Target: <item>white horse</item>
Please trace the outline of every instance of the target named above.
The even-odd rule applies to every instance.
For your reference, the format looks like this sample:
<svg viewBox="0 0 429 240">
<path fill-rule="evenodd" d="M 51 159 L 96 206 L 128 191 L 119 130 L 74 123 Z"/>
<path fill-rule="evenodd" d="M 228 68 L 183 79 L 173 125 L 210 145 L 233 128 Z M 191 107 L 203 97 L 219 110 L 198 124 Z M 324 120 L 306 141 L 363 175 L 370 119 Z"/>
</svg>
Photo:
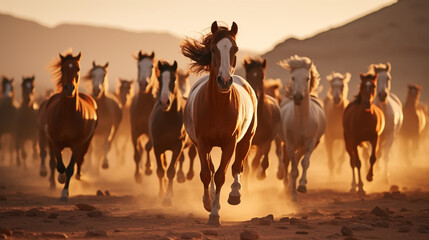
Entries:
<svg viewBox="0 0 429 240">
<path fill-rule="evenodd" d="M 390 74 L 391 66 L 389 62 L 386 64 L 371 64 L 369 68 L 369 72 L 378 74 L 377 89 L 377 93 L 376 98 L 374 102 L 383 112 L 385 117 L 385 127 L 383 132 L 380 138 L 380 146 L 378 154 L 378 158 L 383 158 L 385 169 L 384 169 L 386 181 L 389 182 L 390 172 L 389 173 L 388 163 L 391 158 L 391 150 L 394 140 L 398 134 L 401 128 L 403 121 L 403 114 L 401 101 L 399 99 L 396 95 L 390 92 L 391 86 L 391 76 Z"/>
<path fill-rule="evenodd" d="M 307 178 L 306 180 L 307 171 L 311 154 L 317 145 L 325 130 L 326 124 L 325 114 L 322 105 L 318 100 L 317 97 L 312 95 L 317 89 L 320 79 L 316 68 L 309 58 L 295 55 L 278 63 L 283 68 L 290 70 L 292 82 L 289 84 L 288 95 L 294 100 L 288 99 L 283 100 L 280 111 L 282 120 L 283 132 L 287 155 L 285 158 L 286 171 L 290 160 L 291 164 L 291 168 L 290 177 L 292 178 L 288 185 L 292 195 L 292 200 L 296 200 L 297 196 L 296 190 L 302 193 L 306 192 Z M 296 180 L 299 174 L 297 166 L 303 156 L 302 163 L 303 172 L 299 184 L 298 189 L 296 189 Z M 286 175 L 284 179 L 285 187 L 289 183 Z"/>
<path fill-rule="evenodd" d="M 328 156 L 328 163 L 331 175 L 333 175 L 335 168 L 339 174 L 345 159 L 345 149 L 342 122 L 344 111 L 349 102 L 347 98 L 348 94 L 348 83 L 351 77 L 351 73 L 342 74 L 337 72 L 333 72 L 326 77 L 330 85 L 330 88 L 328 93 L 324 100 L 324 107 L 326 118 L 326 129 L 324 138 L 325 140 L 325 144 Z M 339 148 L 335 147 L 340 152 L 338 164 L 334 159 L 334 154 L 333 150 L 335 141 L 340 141 Z"/>
</svg>

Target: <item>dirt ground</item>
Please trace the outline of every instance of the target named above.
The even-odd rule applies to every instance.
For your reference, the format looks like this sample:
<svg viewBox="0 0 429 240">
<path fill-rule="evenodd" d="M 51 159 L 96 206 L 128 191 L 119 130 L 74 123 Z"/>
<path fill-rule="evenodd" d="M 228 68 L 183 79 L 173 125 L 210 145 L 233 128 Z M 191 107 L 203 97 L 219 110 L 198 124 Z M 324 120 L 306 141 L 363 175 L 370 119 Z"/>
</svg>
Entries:
<svg viewBox="0 0 429 240">
<path fill-rule="evenodd" d="M 220 211 L 222 226 L 218 227 L 206 225 L 208 214 L 204 209 L 202 203 L 202 184 L 199 179 L 199 164 L 196 158 L 195 178 L 180 185 L 175 181 L 173 207 L 163 207 L 158 196 L 158 181 L 155 174 L 144 176 L 143 183 L 136 184 L 133 177 L 134 167 L 131 152 L 127 151 L 127 158 L 122 165 L 111 153 L 111 168 L 107 170 L 91 171 L 86 161 L 81 182 L 73 178 L 70 185 L 70 200 L 62 203 L 59 199 L 62 187 L 58 182 L 56 190 L 50 190 L 48 180 L 38 175 L 39 161 L 29 161 L 26 169 L 4 160 L 0 164 L 0 239 L 44 239 L 67 238 L 74 239 L 91 238 L 114 239 L 241 239 L 257 239 L 253 235 L 258 235 L 260 239 L 429 239 L 429 165 L 424 154 L 410 162 L 405 163 L 398 159 L 391 162 L 392 175 L 391 182 L 387 183 L 383 180 L 380 168 L 375 173 L 374 181 L 370 183 L 363 181 L 367 194 L 364 198 L 348 192 L 350 186 L 351 174 L 349 164 L 344 163 L 342 172 L 330 178 L 322 146 L 313 155 L 308 174 L 307 194 L 299 194 L 297 202 L 292 202 L 284 190 L 282 182 L 276 179 L 277 162 L 273 160 L 269 169 L 267 178 L 263 181 L 251 180 L 243 184 L 241 205 L 231 206 L 226 202 L 232 180 L 229 169 L 227 180 L 222 190 Z M 97 196 L 96 190 L 109 191 L 110 196 Z M 391 189 L 391 185 L 397 185 L 398 189 Z M 366 169 L 362 173 L 366 177 Z"/>
</svg>

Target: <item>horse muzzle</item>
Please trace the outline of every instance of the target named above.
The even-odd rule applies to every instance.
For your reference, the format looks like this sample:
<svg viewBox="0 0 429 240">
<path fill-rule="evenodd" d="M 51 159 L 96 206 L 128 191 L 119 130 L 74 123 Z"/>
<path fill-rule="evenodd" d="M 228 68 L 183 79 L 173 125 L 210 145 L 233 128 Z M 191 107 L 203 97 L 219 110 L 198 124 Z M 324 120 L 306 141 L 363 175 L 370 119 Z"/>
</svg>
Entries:
<svg viewBox="0 0 429 240">
<path fill-rule="evenodd" d="M 385 92 L 381 92 L 377 94 L 379 95 L 378 96 L 381 101 L 381 102 L 385 102 L 387 97 L 387 93 Z"/>
<path fill-rule="evenodd" d="M 64 92 L 66 96 L 71 97 L 74 95 L 75 90 L 75 86 L 72 84 L 67 84 L 65 85 L 64 86 Z"/>
<path fill-rule="evenodd" d="M 341 98 L 336 96 L 335 95 L 333 99 L 334 103 L 335 104 L 337 105 L 341 102 Z"/>
<path fill-rule="evenodd" d="M 170 108 L 170 103 L 171 103 L 170 99 L 165 100 L 167 101 L 162 101 L 162 100 L 160 101 L 161 105 L 161 110 L 166 111 L 168 111 Z"/>
<path fill-rule="evenodd" d="M 303 100 L 303 95 L 301 94 L 296 94 L 293 96 L 294 104 L 299 106 L 299 104 L 300 106 Z"/>
<path fill-rule="evenodd" d="M 228 77 L 230 78 L 228 80 L 222 79 L 219 75 L 217 78 L 217 82 L 219 89 L 220 92 L 225 92 L 229 91 L 232 85 L 233 81 L 232 77 Z"/>
</svg>

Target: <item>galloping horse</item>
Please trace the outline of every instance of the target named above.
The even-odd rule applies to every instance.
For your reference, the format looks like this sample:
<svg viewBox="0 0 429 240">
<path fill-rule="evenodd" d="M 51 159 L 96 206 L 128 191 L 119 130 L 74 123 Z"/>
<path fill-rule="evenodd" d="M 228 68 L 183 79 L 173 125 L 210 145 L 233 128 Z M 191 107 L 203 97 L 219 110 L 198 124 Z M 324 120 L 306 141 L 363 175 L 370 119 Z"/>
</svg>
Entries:
<svg viewBox="0 0 429 240">
<path fill-rule="evenodd" d="M 337 168 L 337 172 L 341 172 L 341 168 L 345 158 L 345 149 L 342 123 L 343 113 L 349 102 L 347 98 L 348 94 L 348 83 L 351 77 L 351 73 L 342 74 L 337 72 L 333 72 L 326 77 L 330 85 L 330 88 L 327 95 L 324 100 L 324 108 L 326 120 L 325 142 L 328 158 L 328 163 L 331 176 L 333 175 L 335 168 Z M 334 159 L 334 154 L 333 150 L 335 141 L 340 141 L 336 148 L 340 153 L 338 164 Z"/>
<path fill-rule="evenodd" d="M 97 104 L 97 113 L 98 123 L 94 134 L 92 147 L 96 156 L 89 156 L 95 158 L 97 172 L 99 168 L 99 160 L 101 156 L 100 149 L 102 149 L 103 160 L 102 164 L 102 168 L 105 169 L 109 168 L 107 156 L 110 150 L 112 142 L 116 135 L 120 123 L 122 119 L 122 111 L 117 99 L 108 93 L 108 85 L 107 72 L 108 62 L 104 66 L 98 65 L 93 60 L 92 68 L 84 78 L 86 80 L 91 80 L 92 84 L 92 96 L 95 100 Z"/>
<path fill-rule="evenodd" d="M 13 146 L 12 142 L 13 142 L 16 120 L 17 109 L 14 100 L 14 95 L 13 78 L 9 78 L 4 76 L 2 78 L 2 98 L 0 101 L 0 149 L 2 149 L 1 153 L 1 160 L 3 161 L 6 152 L 3 148 L 4 143 L 8 143 L 8 148 L 10 160 L 12 163 L 13 150 Z M 4 135 L 5 139 L 2 139 Z M 16 163 L 19 164 L 19 162 Z"/>
<path fill-rule="evenodd" d="M 157 163 L 157 174 L 159 181 L 159 196 L 164 198 L 163 205 L 172 205 L 171 199 L 173 195 L 173 182 L 176 172 L 176 162 L 182 153 L 186 137 L 186 133 L 183 124 L 183 110 L 186 102 L 182 99 L 181 92 L 178 87 L 177 64 L 176 60 L 172 65 L 165 61 L 158 61 L 157 68 L 157 76 L 160 88 L 160 95 L 153 108 L 149 121 L 149 128 L 150 138 L 152 142 Z M 172 150 L 172 157 L 168 167 L 166 156 L 166 150 Z M 165 193 L 164 187 L 165 172 L 167 167 L 168 186 Z"/>
<path fill-rule="evenodd" d="M 390 152 L 394 141 L 399 133 L 403 122 L 402 104 L 398 97 L 390 91 L 391 87 L 391 77 L 390 73 L 391 67 L 390 63 L 385 64 L 379 63 L 381 64 L 371 64 L 368 71 L 378 75 L 377 86 L 377 92 L 374 104 L 382 110 L 385 120 L 385 127 L 380 137 L 380 147 L 376 157 L 383 158 L 385 167 L 384 171 L 386 180 L 388 183 L 390 176 L 390 172 L 388 166 L 391 156 Z"/>
<path fill-rule="evenodd" d="M 265 93 L 264 83 L 266 64 L 267 64 L 266 59 L 263 60 L 259 58 L 245 58 L 243 63 L 246 73 L 246 79 L 249 83 L 255 92 L 258 100 L 257 116 L 258 122 L 255 134 L 251 144 L 256 148 L 256 152 L 251 164 L 253 171 L 257 173 L 256 177 L 260 180 L 265 179 L 266 175 L 266 170 L 269 165 L 269 161 L 268 157 L 271 146 L 271 142 L 279 136 L 281 131 L 281 124 L 280 109 L 276 100 Z M 247 169 L 247 157 L 244 164 Z M 283 160 L 281 156 L 278 156 L 280 162 Z M 260 159 L 263 155 L 263 159 L 260 163 Z"/>
<path fill-rule="evenodd" d="M 370 168 L 366 178 L 369 182 L 373 180 L 373 167 L 376 161 L 376 153 L 379 147 L 379 139 L 384 129 L 385 123 L 383 112 L 374 104 L 373 104 L 375 96 L 377 84 L 377 75 L 369 73 L 365 74 L 360 73 L 361 82 L 359 92 L 355 100 L 348 105 L 344 112 L 343 118 L 344 138 L 346 146 L 346 149 L 350 157 L 350 164 L 352 168 L 352 185 L 351 192 L 356 192 L 355 168 L 357 169 L 358 177 L 358 194 L 363 195 L 365 194 L 361 177 L 361 162 L 358 151 L 358 146 L 368 140 L 372 146 L 372 152 L 370 158 Z"/>
<path fill-rule="evenodd" d="M 33 156 L 34 160 L 38 156 L 37 149 L 37 131 L 36 116 L 38 107 L 34 100 L 34 81 L 35 77 L 34 76 L 30 77 L 24 77 L 21 85 L 22 89 L 22 102 L 20 106 L 17 111 L 16 125 L 15 138 L 16 156 L 18 165 L 21 163 L 21 156 L 25 167 L 26 163 L 27 154 L 25 150 L 25 144 L 26 140 L 32 141 L 33 151 Z M 44 175 L 46 176 L 46 171 Z"/>
<path fill-rule="evenodd" d="M 404 119 L 400 135 L 402 139 L 402 145 L 404 149 L 404 153 L 406 158 L 414 157 L 420 147 L 421 134 L 427 124 L 427 120 L 424 111 L 419 102 L 420 98 L 421 86 L 416 84 L 408 84 L 408 93 L 405 104 L 403 108 Z M 415 151 L 412 154 L 410 151 L 411 149 Z"/>
<path fill-rule="evenodd" d="M 288 182 L 287 174 L 284 178 L 284 182 L 291 192 L 291 196 L 294 201 L 297 199 L 297 190 L 302 193 L 306 193 L 306 188 L 307 180 L 306 176 L 310 161 L 310 156 L 318 144 L 321 137 L 325 131 L 326 121 L 322 105 L 316 97 L 312 95 L 317 88 L 320 80 L 318 72 L 312 61 L 308 58 L 295 55 L 280 62 L 279 65 L 284 68 L 290 70 L 292 81 L 288 88 L 289 94 L 293 96 L 293 101 L 289 99 L 285 99 L 282 103 L 280 108 L 283 128 L 283 134 L 287 155 L 284 156 L 286 172 L 291 161 L 291 170 L 290 175 L 292 181 Z M 303 156 L 301 163 L 303 170 L 298 188 L 296 188 L 296 180 L 299 174 L 297 165 Z"/>
<path fill-rule="evenodd" d="M 117 135 L 114 142 L 115 149 L 117 153 L 117 156 L 121 164 L 125 164 L 125 153 L 128 152 L 128 146 L 131 146 L 131 139 L 130 134 L 131 130 L 130 125 L 130 108 L 132 100 L 134 96 L 134 90 L 133 81 L 131 80 L 119 79 L 119 85 L 115 94 L 119 100 L 122 107 L 122 119 L 119 126 L 117 131 Z"/>
<path fill-rule="evenodd" d="M 140 163 L 143 152 L 141 137 L 144 135 L 149 136 L 148 123 L 158 92 L 158 82 L 155 78 L 154 69 L 154 51 L 151 55 L 147 54 L 143 54 L 140 50 L 137 60 L 138 60 L 138 82 L 139 88 L 138 92 L 134 98 L 130 109 L 131 131 L 132 140 L 134 148 L 134 160 L 136 165 L 135 176 L 135 181 L 139 183 L 142 182 Z M 145 174 L 148 175 L 152 174 L 151 164 L 149 155 L 152 148 L 152 144 L 149 138 L 145 146 L 146 154 L 147 153 Z"/>
<path fill-rule="evenodd" d="M 55 186 L 54 179 L 54 170 L 55 164 L 59 173 L 58 180 L 61 183 L 65 183 L 60 199 L 66 201 L 69 195 L 68 189 L 71 177 L 73 176 L 75 163 L 77 166 L 77 178 L 79 179 L 82 164 L 97 125 L 96 101 L 88 95 L 83 93 L 79 93 L 78 89 L 80 76 L 79 74 L 81 53 L 76 56 L 69 54 L 65 56 L 60 54 L 60 59 L 53 66 L 56 70 L 55 74 L 58 78 L 57 85 L 59 92 L 51 96 L 46 102 L 42 104 L 38 114 L 39 134 L 39 141 L 43 144 L 48 139 L 50 153 L 51 157 L 50 161 L 51 173 L 51 187 Z M 70 148 L 72 152 L 71 160 L 67 168 L 63 165 L 62 152 L 64 148 Z M 46 151 L 42 154 L 42 149 L 45 150 L 45 146 L 41 146 L 41 158 L 46 157 Z"/>
<path fill-rule="evenodd" d="M 248 155 L 257 124 L 257 98 L 250 85 L 242 78 L 233 74 L 236 63 L 236 55 L 238 48 L 235 41 L 238 28 L 235 22 L 230 29 L 222 26 L 218 27 L 216 20 L 211 26 L 211 31 L 200 41 L 193 39 L 187 39 L 181 44 L 182 54 L 193 61 L 191 68 L 196 72 L 209 71 L 209 76 L 203 76 L 192 87 L 184 113 L 184 124 L 188 134 L 197 147 L 201 165 L 200 177 L 204 187 L 203 203 L 206 210 L 210 212 L 208 224 L 220 225 L 220 193 L 225 180 L 226 171 L 232 156 L 235 151 L 235 160 L 232 166 L 232 174 L 235 182 L 231 185 L 232 190 L 229 195 L 228 202 L 233 205 L 240 204 L 240 175 L 243 171 L 243 161 Z M 211 149 L 216 146 L 220 147 L 222 151 L 220 165 L 216 172 L 210 155 Z M 216 183 L 216 190 L 212 182 Z M 211 187 L 209 192 L 209 184 Z"/>
</svg>

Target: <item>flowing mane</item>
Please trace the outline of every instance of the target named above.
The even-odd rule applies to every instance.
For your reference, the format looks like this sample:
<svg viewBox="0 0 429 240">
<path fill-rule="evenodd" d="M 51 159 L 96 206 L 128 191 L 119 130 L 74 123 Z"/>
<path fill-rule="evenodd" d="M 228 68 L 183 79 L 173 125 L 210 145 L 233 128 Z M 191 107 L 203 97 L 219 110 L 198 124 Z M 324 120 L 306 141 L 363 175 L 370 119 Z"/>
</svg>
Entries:
<svg viewBox="0 0 429 240">
<path fill-rule="evenodd" d="M 368 73 L 376 74 L 383 71 L 390 72 L 391 66 L 389 62 L 385 64 L 381 63 L 377 64 L 372 64 L 369 66 Z"/>
<path fill-rule="evenodd" d="M 180 46 L 182 50 L 182 54 L 186 57 L 190 58 L 192 61 L 190 68 L 192 72 L 197 73 L 204 71 L 208 72 L 210 69 L 212 54 L 210 46 L 213 41 L 216 42 L 223 38 L 227 36 L 231 36 L 231 34 L 227 27 L 223 26 L 219 26 L 218 30 L 217 30 L 216 34 L 212 34 L 211 32 L 207 34 L 202 36 L 201 40 L 199 41 L 195 39 L 187 38 L 182 42 Z M 235 36 L 232 36 L 234 40 L 235 40 Z"/>
<path fill-rule="evenodd" d="M 297 69 L 301 68 L 305 68 L 309 70 L 310 74 L 310 88 L 309 90 L 310 94 L 317 94 L 316 88 L 317 89 L 318 88 L 320 80 L 320 76 L 315 66 L 309 58 L 296 55 L 294 55 L 287 59 L 280 61 L 278 64 L 282 67 L 291 71 L 291 72 Z M 290 90 L 289 88 L 292 86 L 289 83 L 286 87 L 289 94 Z"/>
</svg>

